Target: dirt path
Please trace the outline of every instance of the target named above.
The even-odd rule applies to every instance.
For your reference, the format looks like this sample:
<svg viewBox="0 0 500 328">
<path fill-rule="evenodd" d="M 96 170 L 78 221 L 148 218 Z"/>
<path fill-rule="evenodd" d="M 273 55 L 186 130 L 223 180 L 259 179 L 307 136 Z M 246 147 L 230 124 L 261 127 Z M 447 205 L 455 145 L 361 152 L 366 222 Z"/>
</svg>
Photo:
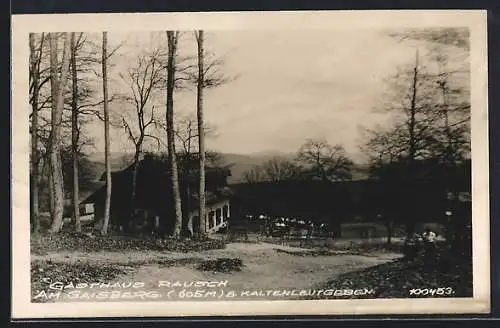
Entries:
<svg viewBox="0 0 500 328">
<path fill-rule="evenodd" d="M 109 263 L 125 265 L 140 264 L 129 268 L 129 273 L 115 281 L 124 285 L 105 287 L 83 288 L 74 293 L 63 292 L 58 301 L 90 301 L 103 300 L 120 301 L 141 299 L 154 300 L 212 300 L 227 297 L 229 292 L 234 292 L 235 296 L 229 299 L 283 299 L 283 296 L 270 296 L 261 292 L 269 290 L 291 291 L 311 288 L 339 274 L 369 267 L 387 262 L 399 257 L 399 254 L 372 254 L 368 256 L 352 255 L 302 256 L 277 251 L 276 249 L 292 252 L 308 251 L 305 249 L 265 243 L 231 243 L 225 249 L 188 253 L 137 252 L 121 253 L 95 253 L 91 254 L 77 253 L 60 253 L 41 256 L 32 256 L 32 260 L 51 260 L 55 262 L 66 262 L 83 261 L 96 264 Z M 226 273 L 196 270 L 196 266 L 199 261 L 218 258 L 241 258 L 244 264 L 239 272 Z M 372 286 L 358 286 L 362 288 L 369 288 Z M 111 297 L 111 291 L 118 291 Z M 166 265 L 164 261 L 172 261 Z"/>
</svg>

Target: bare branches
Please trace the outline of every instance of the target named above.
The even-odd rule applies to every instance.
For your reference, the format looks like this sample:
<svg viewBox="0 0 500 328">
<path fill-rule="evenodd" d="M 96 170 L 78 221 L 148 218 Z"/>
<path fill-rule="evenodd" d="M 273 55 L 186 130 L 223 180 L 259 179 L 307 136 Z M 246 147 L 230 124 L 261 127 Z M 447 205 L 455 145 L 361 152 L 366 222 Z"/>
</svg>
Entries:
<svg viewBox="0 0 500 328">
<path fill-rule="evenodd" d="M 42 57 L 43 43 L 44 38 L 42 33 L 38 54 L 36 53 L 35 36 L 34 34 L 30 34 L 29 38 L 30 52 L 30 57 L 29 80 L 30 86 L 29 95 L 33 118 L 31 122 L 31 158 L 30 156 L 31 164 L 30 169 L 31 179 L 30 198 L 31 196 L 30 209 L 31 218 L 34 225 L 34 231 L 38 232 L 40 225 L 38 214 L 39 214 L 39 165 L 41 158 L 39 148 L 38 123 L 39 99 L 41 84 L 39 83 L 40 71 L 40 65 Z"/>
<path fill-rule="evenodd" d="M 258 165 L 254 165 L 250 170 L 244 172 L 243 175 L 243 181 L 250 184 L 255 183 L 261 182 L 265 180 L 262 168 Z"/>
<path fill-rule="evenodd" d="M 163 143 L 160 138 L 159 138 L 156 136 L 148 134 L 145 134 L 144 137 L 146 138 L 150 138 L 156 141 L 157 145 L 157 150 L 160 151 L 161 149 L 161 145 L 162 147 Z"/>
<path fill-rule="evenodd" d="M 96 55 L 91 57 L 94 59 L 92 60 L 96 64 L 102 65 L 103 58 L 101 52 L 102 44 L 92 40 L 85 40 L 89 45 L 90 47 L 89 51 L 90 51 Z M 126 42 L 126 40 L 123 40 L 123 41 L 119 43 L 115 46 L 107 51 L 105 58 L 107 60 L 108 60 L 115 56 L 117 52 L 121 49 Z"/>
<path fill-rule="evenodd" d="M 310 174 L 314 177 L 326 181 L 350 180 L 351 176 L 351 170 L 353 163 L 347 156 L 343 146 L 339 145 L 330 145 L 325 139 L 309 139 L 300 148 L 297 156 L 297 160 L 307 166 Z"/>
<path fill-rule="evenodd" d="M 214 53 L 206 51 L 204 51 L 204 65 L 201 76 L 198 71 L 194 71 L 186 72 L 186 80 L 195 85 L 198 83 L 198 80 L 203 81 L 202 84 L 203 88 L 208 89 L 215 88 L 221 86 L 237 79 L 237 76 L 230 76 L 221 71 L 223 66 L 224 68 L 225 63 L 224 59 L 220 57 L 216 57 Z"/>
<path fill-rule="evenodd" d="M 153 104 L 151 111 L 150 119 L 143 125 L 143 127 L 144 131 L 146 129 L 151 125 L 155 125 L 156 127 L 157 122 L 155 118 L 154 106 Z"/>
<path fill-rule="evenodd" d="M 235 80 L 238 76 L 229 76 L 224 74 L 221 69 L 225 63 L 222 58 L 215 58 L 213 59 L 209 59 L 207 64 L 203 73 L 203 84 L 204 88 L 214 88 L 225 84 Z M 208 58 L 213 57 L 212 55 Z"/>
<path fill-rule="evenodd" d="M 129 69 L 126 76 L 120 73 L 120 76 L 128 86 L 131 94 L 131 95 L 124 97 L 136 107 L 136 112 L 142 112 L 147 103 L 155 96 L 158 91 L 163 89 L 165 85 L 165 79 L 163 76 L 163 69 L 160 57 L 161 54 L 159 48 L 149 53 L 144 53 L 138 56 L 136 60 L 136 64 Z"/>
<path fill-rule="evenodd" d="M 179 144 L 184 152 L 189 153 L 196 152 L 199 144 L 195 141 L 199 138 L 197 123 L 197 119 L 192 115 L 187 115 L 175 120 L 175 125 L 173 131 L 175 135 L 177 144 Z M 205 122 L 204 127 L 204 133 L 206 137 L 211 137 L 215 136 L 215 127 Z M 157 127 L 161 128 L 165 133 L 167 130 L 167 125 L 163 122 L 157 122 Z"/>
<path fill-rule="evenodd" d="M 41 65 L 44 53 L 45 37 L 44 33 L 41 34 L 39 43 L 37 48 L 36 41 L 36 35 L 32 33 L 30 35 L 30 55 L 29 78 L 29 86 L 30 102 L 32 105 L 35 100 L 37 104 L 34 106 L 32 106 L 33 111 L 39 110 L 37 107 L 38 103 L 38 99 L 40 95 L 40 91 L 50 80 L 50 67 L 47 67 L 41 70 Z"/>
<path fill-rule="evenodd" d="M 77 107 L 80 113 L 88 114 L 92 114 L 97 115 L 97 110 L 87 110 L 87 108 L 94 108 L 102 106 L 105 100 L 101 100 L 96 102 L 83 104 Z M 116 95 L 112 95 L 108 100 L 108 102 L 112 102 L 117 100 L 118 98 L 118 96 Z"/>
<path fill-rule="evenodd" d="M 122 42 L 117 45 L 112 49 L 109 51 L 108 51 L 106 59 L 108 59 L 112 58 L 119 49 L 124 45 L 125 41 Z"/>
<path fill-rule="evenodd" d="M 433 47 L 426 56 L 417 57 L 416 61 L 408 67 L 400 69 L 398 75 L 391 77 L 389 86 L 388 102 L 381 107 L 391 109 L 396 120 L 391 127 L 383 129 L 368 130 L 366 143 L 362 147 L 362 151 L 369 156 L 373 170 L 385 173 L 385 167 L 397 165 L 405 178 L 418 178 L 417 170 L 419 163 L 431 160 L 447 165 L 463 161 L 470 149 L 469 133 L 470 111 L 470 97 L 468 83 L 463 82 L 465 70 L 461 67 L 455 68 L 450 63 L 450 57 L 443 47 Z M 405 39 L 423 40 L 440 45 L 455 46 L 463 49 L 467 54 L 468 46 L 465 36 L 467 31 L 451 31 L 444 29 L 427 31 L 412 31 L 396 36 Z M 457 36 L 458 44 L 453 43 L 450 37 L 455 32 L 461 35 Z"/>
<path fill-rule="evenodd" d="M 122 118 L 123 127 L 125 130 L 128 136 L 129 140 L 130 140 L 133 142 L 134 146 L 137 146 L 137 141 L 131 128 L 127 121 L 126 122 L 125 118 Z"/>
<path fill-rule="evenodd" d="M 228 83 L 237 79 L 237 76 L 230 76 L 222 72 L 222 68 L 225 63 L 223 58 L 217 56 L 212 52 L 203 49 L 203 68 L 200 73 L 197 61 L 197 56 L 185 56 L 181 57 L 176 53 L 175 81 L 175 89 L 182 90 L 184 89 L 193 90 L 197 89 L 198 81 L 202 81 L 201 85 L 203 88 L 208 89 L 214 88 Z M 200 44 L 200 34 L 204 31 L 196 31 L 194 32 L 196 44 Z"/>
<path fill-rule="evenodd" d="M 126 115 L 122 114 L 121 121 L 121 125 L 127 134 L 129 140 L 133 143 L 136 150 L 136 159 L 142 151 L 144 139 L 151 139 L 155 140 L 159 150 L 161 147 L 161 140 L 148 132 L 151 127 L 157 127 L 159 122 L 155 112 L 155 106 L 150 104 L 154 101 L 156 96 L 159 96 L 160 92 L 165 86 L 165 78 L 162 76 L 164 71 L 161 58 L 162 54 L 160 49 L 154 49 L 154 50 L 142 53 L 138 55 L 133 66 L 129 68 L 126 75 L 119 74 L 123 81 L 128 85 L 129 93 L 119 96 L 127 103 L 131 104 L 133 108 L 132 118 L 127 119 Z M 150 105 L 151 110 L 147 110 Z"/>
<path fill-rule="evenodd" d="M 273 157 L 273 158 L 269 160 L 262 165 L 262 169 L 265 173 L 267 178 L 268 179 L 273 182 L 277 182 L 285 180 L 289 180 L 297 177 L 299 172 L 299 168 L 292 162 L 286 159 L 277 157 Z"/>
<path fill-rule="evenodd" d="M 68 84 L 64 89 L 64 114 L 66 117 L 71 110 L 73 101 L 76 101 L 79 118 L 78 129 L 82 130 L 82 126 L 92 122 L 94 117 L 103 120 L 102 110 L 103 100 L 93 83 L 98 82 L 93 78 L 92 71 L 97 70 L 97 66 L 100 62 L 100 44 L 98 49 L 94 44 L 93 37 L 86 33 L 79 32 L 75 34 L 74 46 L 73 47 L 75 59 L 72 64 L 75 68 L 77 73 L 76 84 L 78 85 L 76 94 Z M 49 86 L 50 78 L 46 56 L 44 55 L 40 65 L 42 74 L 39 85 L 40 89 L 37 110 L 41 116 L 50 117 L 50 112 L 45 110 L 52 108 L 52 97 Z M 67 125 L 71 122 L 63 117 L 62 124 L 64 129 L 69 129 Z M 110 102 L 115 101 L 119 95 L 114 95 L 109 98 Z M 60 75 L 61 69 L 60 62 L 57 71 Z M 49 52 L 40 46 L 44 54 Z M 30 101 L 33 97 L 33 91 L 30 95 Z M 34 109 L 30 114 L 30 119 L 33 115 Z"/>
</svg>

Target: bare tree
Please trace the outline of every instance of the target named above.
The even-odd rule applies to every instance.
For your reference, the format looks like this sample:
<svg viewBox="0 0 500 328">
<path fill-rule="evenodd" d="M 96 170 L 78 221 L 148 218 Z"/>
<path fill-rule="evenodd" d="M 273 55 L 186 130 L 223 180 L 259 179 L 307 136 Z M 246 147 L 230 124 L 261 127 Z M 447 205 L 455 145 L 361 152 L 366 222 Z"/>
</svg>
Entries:
<svg viewBox="0 0 500 328">
<path fill-rule="evenodd" d="M 418 52 L 413 71 L 414 82 L 413 89 L 418 89 L 419 96 L 415 96 L 421 103 L 424 97 L 428 98 L 424 106 L 416 106 L 415 111 L 427 116 L 427 134 L 424 138 L 427 142 L 420 143 L 422 147 L 428 147 L 431 156 L 437 156 L 442 158 L 444 162 L 453 162 L 462 158 L 470 151 L 469 147 L 470 97 L 468 86 L 468 81 L 470 77 L 470 69 L 468 60 L 470 47 L 470 34 L 468 28 L 428 28 L 415 30 L 411 29 L 388 34 L 401 42 L 408 40 L 415 40 L 424 41 L 428 50 L 427 61 L 427 66 L 436 65 L 437 69 L 433 71 L 418 63 Z M 455 62 L 454 68 L 449 65 L 451 61 Z M 450 48 L 454 49 L 450 53 Z M 432 129 L 432 133 L 428 132 Z"/>
<path fill-rule="evenodd" d="M 243 181 L 246 183 L 270 182 L 277 182 L 290 180 L 303 179 L 303 168 L 295 163 L 294 161 L 278 156 L 274 156 L 274 157 L 266 161 L 260 165 L 255 165 L 243 173 Z"/>
<path fill-rule="evenodd" d="M 425 158 L 428 154 L 428 146 L 431 139 L 431 124 L 429 117 L 433 99 L 433 90 L 429 81 L 429 75 L 421 61 L 417 50 L 415 54 L 415 62 L 409 67 L 402 70 L 389 81 L 392 93 L 382 110 L 388 111 L 396 117 L 396 123 L 389 129 L 376 131 L 376 130 L 369 131 L 369 140 L 365 148 L 371 152 L 372 162 L 372 171 L 385 179 L 415 181 L 417 177 L 417 160 Z M 410 210 L 406 216 L 406 227 L 407 233 L 411 233 L 414 229 L 416 219 L 415 212 Z M 404 190 L 404 200 L 410 202 L 414 197 L 411 190 Z M 385 216 L 388 220 L 390 217 Z"/>
<path fill-rule="evenodd" d="M 409 68 L 401 70 L 396 76 L 391 77 L 389 84 L 392 93 L 381 109 L 394 115 L 395 123 L 391 128 L 368 131 L 369 136 L 366 150 L 377 149 L 371 158 L 376 157 L 378 162 L 385 162 L 388 155 L 391 161 L 406 162 L 406 176 L 414 178 L 415 161 L 427 157 L 429 153 L 429 145 L 432 141 L 432 134 L 433 118 L 431 114 L 434 108 L 435 100 L 435 87 L 432 81 L 432 76 L 421 62 L 417 49 L 415 56 L 415 61 Z M 385 158 L 381 158 L 383 153 Z"/>
<path fill-rule="evenodd" d="M 198 54 L 198 68 L 197 91 L 197 117 L 198 127 L 199 161 L 199 209 L 200 227 L 197 229 L 202 236 L 206 233 L 205 192 L 205 139 L 204 122 L 203 101 L 204 79 L 204 32 L 201 30 L 196 33 L 196 37 Z"/>
<path fill-rule="evenodd" d="M 186 154 L 199 154 L 198 135 L 197 117 L 193 115 L 187 115 L 176 118 L 174 125 L 174 130 L 176 143 L 176 147 L 178 147 L 181 149 L 177 153 Z M 211 125 L 204 121 L 204 133 L 205 137 L 212 137 L 216 136 L 216 132 L 215 127 Z M 167 128 L 166 124 L 162 123 L 157 124 L 166 132 Z"/>
<path fill-rule="evenodd" d="M 269 160 L 262 164 L 262 170 L 265 174 L 266 180 L 273 182 L 277 182 L 287 180 L 295 179 L 299 177 L 300 172 L 301 168 L 291 161 L 285 158 L 275 156 Z"/>
<path fill-rule="evenodd" d="M 248 170 L 243 173 L 243 181 L 250 184 L 255 183 L 261 182 L 265 180 L 264 178 L 264 174 L 261 166 L 257 165 L 255 165 L 250 169 Z"/>
<path fill-rule="evenodd" d="M 463 161 L 470 154 L 470 94 L 467 88 L 456 83 L 457 77 L 452 70 L 447 68 L 448 60 L 447 56 L 439 53 L 434 58 L 438 67 L 438 72 L 436 75 L 435 81 L 441 101 L 437 104 L 434 117 L 435 119 L 434 143 L 432 145 L 436 156 L 440 157 L 445 165 L 453 166 Z"/>
<path fill-rule="evenodd" d="M 108 226 L 110 217 L 111 195 L 112 191 L 111 170 L 110 153 L 110 141 L 109 130 L 110 124 L 108 102 L 108 86 L 107 63 L 108 56 L 107 51 L 107 32 L 103 32 L 102 37 L 102 69 L 103 91 L 104 103 L 103 101 L 104 117 L 104 124 L 105 146 L 105 156 L 106 178 L 106 193 L 103 223 L 101 233 L 102 235 L 106 235 L 108 230 Z"/>
<path fill-rule="evenodd" d="M 159 148 L 160 142 L 156 136 L 148 133 L 150 127 L 154 127 L 157 123 L 154 105 L 151 104 L 155 94 L 164 84 L 164 79 L 162 76 L 163 68 L 160 61 L 160 50 L 156 49 L 149 53 L 139 55 L 137 59 L 137 63 L 134 67 L 130 68 L 126 77 L 122 77 L 129 87 L 131 95 L 124 98 L 134 106 L 133 118 L 129 120 L 123 115 L 122 120 L 123 126 L 135 148 L 133 166 L 134 164 L 132 179 L 131 207 L 134 211 L 136 196 L 136 187 L 137 173 L 145 139 L 153 139 L 157 141 Z M 148 110 L 149 105 L 151 109 Z"/>
<path fill-rule="evenodd" d="M 39 211 L 39 156 L 40 158 L 38 147 L 39 142 L 38 137 L 38 121 L 39 101 L 40 79 L 40 65 L 42 60 L 44 43 L 44 35 L 42 32 L 37 50 L 35 33 L 31 33 L 29 36 L 30 54 L 30 82 L 32 114 L 31 129 L 31 184 L 30 189 L 31 197 L 31 219 L 33 226 L 33 232 L 38 233 L 40 228 Z"/>
<path fill-rule="evenodd" d="M 51 214 L 52 218 L 51 231 L 53 233 L 59 232 L 62 227 L 64 206 L 64 199 L 63 176 L 61 158 L 61 127 L 64 104 L 63 92 L 67 82 L 70 60 L 70 56 L 71 38 L 70 33 L 65 33 L 64 46 L 62 58 L 62 63 L 61 76 L 58 78 L 57 37 L 55 33 L 49 33 L 50 43 L 50 63 L 52 98 L 52 125 L 49 148 L 51 190 L 50 194 L 51 198 Z"/>
<path fill-rule="evenodd" d="M 300 148 L 296 159 L 301 163 L 305 165 L 304 169 L 309 174 L 311 178 L 316 178 L 325 181 L 330 181 L 349 180 L 351 176 L 352 161 L 348 158 L 344 149 L 341 145 L 330 145 L 325 139 L 309 139 Z"/>
<path fill-rule="evenodd" d="M 174 123 L 175 145 L 178 158 L 178 162 L 182 162 L 185 160 L 190 160 L 199 156 L 198 139 L 198 135 L 197 118 L 192 115 L 186 115 L 178 118 L 177 117 Z M 206 138 L 216 136 L 215 128 L 207 123 L 205 123 L 204 133 Z M 167 132 L 167 123 L 160 122 L 156 124 L 165 132 Z M 210 154 L 206 151 L 207 161 Z M 162 145 L 165 143 L 160 140 Z"/>
<path fill-rule="evenodd" d="M 73 205 L 73 220 L 75 224 L 75 230 L 80 233 L 81 229 L 79 208 L 79 196 L 78 163 L 78 76 L 76 62 L 76 47 L 78 42 L 75 38 L 75 34 L 74 31 L 71 35 L 71 63 L 72 85 L 72 104 L 71 127 L 72 135 L 71 142 L 72 158 L 73 180 L 73 199 L 72 197 Z M 80 32 L 80 39 L 82 35 Z"/>
<path fill-rule="evenodd" d="M 464 156 L 467 151 L 468 141 L 467 137 L 469 113 L 468 93 L 456 85 L 452 87 L 456 80 L 453 75 L 462 69 L 455 70 L 445 69 L 448 59 L 439 49 L 433 48 L 428 55 L 422 58 L 417 50 L 414 63 L 401 71 L 398 75 L 391 77 L 390 84 L 391 94 L 383 108 L 390 111 L 395 119 L 394 124 L 388 128 L 382 129 L 368 130 L 368 137 L 363 149 L 370 156 L 373 174 L 389 183 L 402 181 L 413 182 L 424 179 L 447 179 L 435 176 L 438 168 L 442 174 L 452 170 L 443 170 L 435 164 L 438 159 L 444 163 L 451 163 Z M 451 39 L 441 37 L 433 31 L 406 35 L 405 38 L 436 40 L 448 44 Z M 411 207 L 417 196 L 412 188 L 406 188 L 401 199 Z M 412 232 L 416 221 L 415 211 L 408 210 L 405 221 L 407 232 Z M 461 42 L 459 48 L 468 48 L 467 42 Z M 436 63 L 438 70 L 431 69 Z M 385 216 L 387 220 L 391 220 L 391 216 Z"/>
<path fill-rule="evenodd" d="M 204 89 L 213 88 L 222 85 L 228 81 L 227 77 L 220 73 L 219 69 L 222 65 L 222 59 L 206 59 L 207 55 L 204 47 L 205 37 L 203 29 L 195 32 L 195 36 L 197 45 L 197 75 L 191 79 L 196 82 L 197 94 L 197 110 L 198 132 L 199 164 L 199 211 L 200 223 L 199 232 L 202 236 L 206 234 L 205 191 L 205 167 L 206 163 L 205 144 L 204 102 Z"/>
<path fill-rule="evenodd" d="M 437 90 L 437 96 L 435 108 L 433 112 L 433 139 L 430 145 L 431 151 L 431 156 L 438 159 L 440 168 L 440 177 L 444 185 L 448 206 L 454 207 L 454 203 L 459 199 L 459 193 L 463 190 L 457 182 L 461 180 L 470 181 L 471 177 L 470 168 L 470 93 L 469 85 L 470 77 L 470 68 L 465 57 L 469 55 L 468 38 L 464 41 L 459 39 L 454 44 L 457 53 L 461 56 L 460 60 L 451 57 L 449 52 L 443 51 L 448 38 L 438 40 L 438 44 L 432 53 L 432 59 L 437 65 L 437 72 L 434 80 Z M 455 251 L 462 252 L 468 243 L 462 242 L 468 238 L 469 230 L 462 228 L 470 222 L 470 214 L 457 212 L 453 219 L 446 222 L 446 238 L 450 243 Z M 462 67 L 456 68 L 457 60 Z"/>
<path fill-rule="evenodd" d="M 456 74 L 462 74 L 461 70 L 446 69 L 446 65 L 449 59 L 439 49 L 435 49 L 425 57 L 426 62 L 422 63 L 417 50 L 414 64 L 408 69 L 393 77 L 390 83 L 391 96 L 388 103 L 383 106 L 384 110 L 388 110 L 395 115 L 396 120 L 393 126 L 387 129 L 380 129 L 368 130 L 368 141 L 364 148 L 365 152 L 370 154 L 372 161 L 380 164 L 392 162 L 407 162 L 408 176 L 414 176 L 411 172 L 415 160 L 437 157 L 445 158 L 462 157 L 468 152 L 468 135 L 470 116 L 469 92 L 456 83 L 458 78 Z M 431 68 L 433 63 L 439 68 L 435 72 Z M 431 34 L 434 39 L 438 35 Z"/>
<path fill-rule="evenodd" d="M 416 54 L 415 65 L 413 69 L 412 79 L 411 84 L 411 91 L 410 106 L 407 108 L 405 108 L 405 114 L 408 118 L 407 122 L 408 130 L 408 159 L 410 162 L 410 168 L 416 156 L 417 141 L 416 134 L 417 96 L 419 76 L 419 55 L 417 50 Z"/>
<path fill-rule="evenodd" d="M 192 185 L 191 181 L 199 181 L 199 160 L 200 154 L 198 146 L 198 129 L 196 116 L 192 115 L 188 115 L 175 120 L 174 130 L 176 142 L 177 161 L 179 165 L 179 173 L 187 183 L 185 184 L 183 209 L 183 223 L 181 233 L 184 237 L 189 235 L 188 229 L 189 215 L 185 215 L 191 210 L 190 198 Z M 205 163 L 204 167 L 210 165 L 219 166 L 219 154 L 214 152 L 205 151 Z M 205 138 L 215 135 L 214 128 L 205 123 L 204 130 Z M 162 124 L 162 128 L 167 132 L 167 126 Z"/>
<path fill-rule="evenodd" d="M 79 160 L 82 148 L 92 142 L 82 134 L 82 125 L 90 122 L 93 115 L 97 112 L 94 108 L 99 105 L 101 101 L 97 102 L 93 101 L 95 91 L 89 85 L 89 81 L 85 78 L 80 78 L 80 75 L 86 75 L 93 70 L 94 64 L 98 62 L 92 51 L 84 53 L 83 49 L 88 42 L 83 33 L 71 33 L 71 72 L 72 76 L 71 105 L 71 141 L 72 163 L 72 184 L 73 220 L 75 224 L 75 230 L 80 233 L 81 227 L 79 211 L 79 191 L 80 187 L 79 176 Z"/>
<path fill-rule="evenodd" d="M 74 153 L 77 158 L 76 169 L 73 169 L 72 160 L 63 166 L 64 198 L 72 198 L 73 217 L 78 214 L 78 195 L 87 185 L 81 182 L 80 166 L 84 156 L 85 149 L 93 145 L 93 139 L 84 133 L 85 126 L 94 121 L 95 117 L 103 118 L 98 109 L 102 103 L 94 85 L 97 80 L 94 75 L 96 64 L 100 63 L 100 49 L 96 54 L 91 37 L 83 33 L 75 33 L 71 43 L 70 67 L 71 83 L 67 82 L 63 89 L 64 107 L 60 127 L 60 135 L 61 145 L 68 154 Z M 37 206 L 43 211 L 48 209 L 49 189 L 48 181 L 51 175 L 48 175 L 50 139 L 52 127 L 52 100 L 50 66 L 50 45 L 45 34 L 38 34 L 31 37 L 36 51 L 34 60 L 30 66 L 30 101 L 32 109 L 30 116 L 32 127 L 32 139 L 37 138 L 36 142 L 32 142 L 32 146 L 37 145 L 36 169 L 45 167 L 46 172 L 38 175 L 36 186 L 32 192 L 38 193 L 38 197 L 31 197 L 34 201 L 32 205 Z M 63 33 L 57 33 L 57 47 L 61 48 L 64 42 Z M 57 70 L 60 74 L 63 62 L 57 60 Z M 33 72 L 38 83 L 33 83 Z M 58 55 L 60 60 L 61 50 Z M 37 188 L 39 184 L 43 188 Z M 75 221 L 75 227 L 79 226 Z"/>
<path fill-rule="evenodd" d="M 168 52 L 167 63 L 167 85 L 166 108 L 167 143 L 170 168 L 170 179 L 172 186 L 172 191 L 175 207 L 175 222 L 174 236 L 178 238 L 180 235 L 182 224 L 182 208 L 181 197 L 179 187 L 179 180 L 175 147 L 174 118 L 174 98 L 176 63 L 176 59 L 179 31 L 167 31 Z"/>
</svg>

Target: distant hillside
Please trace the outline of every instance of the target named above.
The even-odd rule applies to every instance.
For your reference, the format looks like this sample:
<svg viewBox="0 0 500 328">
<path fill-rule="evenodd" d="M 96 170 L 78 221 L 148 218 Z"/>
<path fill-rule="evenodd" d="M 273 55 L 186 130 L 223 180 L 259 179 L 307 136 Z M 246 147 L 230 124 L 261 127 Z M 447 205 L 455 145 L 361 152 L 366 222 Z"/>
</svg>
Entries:
<svg viewBox="0 0 500 328">
<path fill-rule="evenodd" d="M 110 155 L 111 163 L 111 167 L 112 171 L 117 171 L 123 169 L 128 166 L 132 162 L 133 158 L 133 154 L 118 152 L 112 152 Z M 94 153 L 87 156 L 90 161 L 97 163 L 102 164 L 102 172 L 105 169 L 104 164 L 105 162 L 104 153 Z"/>
<path fill-rule="evenodd" d="M 292 153 L 257 153 L 255 154 L 223 154 L 226 164 L 231 164 L 231 172 L 232 176 L 228 179 L 228 184 L 235 184 L 243 182 L 243 174 L 247 171 L 251 169 L 256 165 L 261 165 L 274 157 L 279 157 L 291 160 L 295 158 L 296 154 Z M 368 171 L 366 165 L 355 164 L 353 171 L 353 180 L 361 180 L 368 177 Z"/>
<path fill-rule="evenodd" d="M 287 158 L 293 158 L 296 154 L 279 154 L 275 155 L 267 153 L 248 154 L 236 154 L 226 153 L 228 154 L 223 154 L 226 164 L 231 164 L 231 177 L 228 178 L 228 183 L 233 184 L 242 182 L 243 178 L 243 174 L 247 171 L 251 169 L 256 165 L 261 165 L 276 156 Z"/>
<path fill-rule="evenodd" d="M 279 157 L 289 159 L 293 159 L 296 155 L 293 153 L 275 153 L 267 152 L 265 153 L 244 154 L 224 153 L 223 152 L 224 164 L 231 164 L 231 175 L 228 179 L 228 184 L 234 184 L 243 182 L 243 174 L 256 165 L 261 165 L 274 157 Z M 120 170 L 124 168 L 132 162 L 133 155 L 125 153 L 116 152 L 111 154 L 111 166 L 113 171 Z M 104 171 L 104 153 L 96 153 L 89 155 L 88 159 L 95 163 L 95 169 L 100 170 L 99 177 Z M 357 180 L 366 178 L 366 168 L 363 166 L 357 165 L 353 173 L 353 179 Z"/>
</svg>

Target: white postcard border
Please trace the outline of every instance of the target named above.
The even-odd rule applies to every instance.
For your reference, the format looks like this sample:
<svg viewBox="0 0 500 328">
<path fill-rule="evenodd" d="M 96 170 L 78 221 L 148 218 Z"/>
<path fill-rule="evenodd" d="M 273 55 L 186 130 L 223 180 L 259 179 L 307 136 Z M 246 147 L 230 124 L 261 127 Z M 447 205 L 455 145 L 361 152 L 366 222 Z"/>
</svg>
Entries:
<svg viewBox="0 0 500 328">
<path fill-rule="evenodd" d="M 11 154 L 12 185 L 12 317 L 17 319 L 26 318 L 49 318 L 158 316 L 311 315 L 360 314 L 428 314 L 457 313 L 488 313 L 490 309 L 490 270 L 488 116 L 486 11 L 330 11 L 276 12 L 166 13 L 13 15 L 12 20 L 12 146 Z M 450 298 L 436 299 L 392 299 L 301 301 L 237 301 L 205 302 L 115 302 L 38 304 L 30 302 L 29 179 L 29 142 L 28 61 L 29 55 L 28 32 L 81 31 L 140 31 L 173 29 L 182 30 L 203 29 L 207 30 L 332 29 L 346 29 L 424 27 L 469 27 L 471 34 L 471 105 L 473 192 L 473 273 L 474 297 L 469 299 Z"/>
</svg>

